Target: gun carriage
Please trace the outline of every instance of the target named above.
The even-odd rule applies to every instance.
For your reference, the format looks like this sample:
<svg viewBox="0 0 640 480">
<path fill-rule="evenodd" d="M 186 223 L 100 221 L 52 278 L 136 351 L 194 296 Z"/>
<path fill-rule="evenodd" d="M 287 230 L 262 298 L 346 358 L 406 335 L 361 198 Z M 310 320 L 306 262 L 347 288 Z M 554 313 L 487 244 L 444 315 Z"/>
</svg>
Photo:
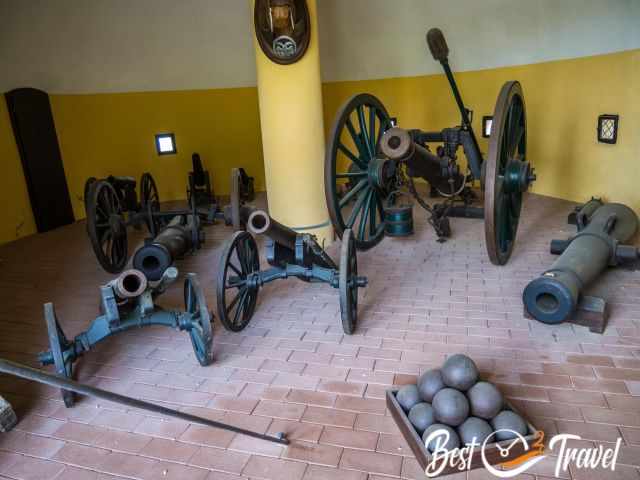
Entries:
<svg viewBox="0 0 640 480">
<path fill-rule="evenodd" d="M 212 336 L 211 315 L 206 304 L 206 300 L 195 274 L 188 274 L 184 282 L 184 311 L 165 310 L 156 304 L 156 299 L 177 279 L 178 273 L 176 267 L 169 267 L 157 282 L 150 282 L 141 271 L 129 270 L 124 272 L 114 280 L 100 288 L 100 315 L 95 318 L 87 330 L 79 334 L 73 340 L 68 340 L 59 323 L 52 303 L 44 304 L 44 313 L 49 339 L 50 350 L 40 353 L 38 358 L 42 365 L 54 365 L 56 374 L 67 379 L 73 379 L 73 365 L 82 356 L 107 337 L 132 329 L 153 325 L 160 325 L 188 332 L 190 337 L 196 358 L 201 365 L 206 366 L 212 363 Z M 68 408 L 74 405 L 74 397 L 71 392 L 62 389 L 63 400 Z"/>
<path fill-rule="evenodd" d="M 514 245 L 524 194 L 536 177 L 526 156 L 526 112 L 523 91 L 518 81 L 506 82 L 499 93 L 493 116 L 488 155 L 484 159 L 472 126 L 470 111 L 465 106 L 448 62 L 449 50 L 440 29 L 431 29 L 427 35 L 427 42 L 434 59 L 441 63 L 451 88 L 462 119 L 460 125 L 434 132 L 400 128 L 379 99 L 369 94 L 359 94 L 348 100 L 338 112 L 329 141 L 325 162 L 325 194 L 330 217 L 339 237 L 348 229 L 353 230 L 356 249 L 365 250 L 378 244 L 385 235 L 404 236 L 412 233 L 411 204 L 396 205 L 401 195 L 409 195 L 428 212 L 430 222 L 441 241 L 451 236 L 449 217 L 484 218 L 487 250 L 492 264 L 503 265 L 508 261 Z M 431 206 L 417 193 L 414 178 L 421 178 L 430 184 L 431 190 L 446 200 Z M 484 207 L 472 206 L 475 195 L 472 188 L 474 180 L 479 180 L 484 194 Z M 458 149 L 462 146 L 469 166 L 464 171 L 458 161 Z M 433 152 L 429 144 L 440 144 Z"/>
<path fill-rule="evenodd" d="M 343 329 L 348 335 L 354 332 L 357 321 L 358 289 L 367 285 L 366 277 L 358 276 L 355 243 L 350 229 L 343 233 L 339 267 L 317 242 L 312 235 L 297 232 L 275 221 L 264 211 L 243 207 L 240 215 L 245 218 L 248 230 L 254 234 L 266 236 L 266 259 L 271 267 L 265 270 L 261 270 L 258 248 L 255 240 L 250 232 L 238 231 L 225 244 L 220 260 L 217 282 L 217 300 L 218 316 L 226 329 L 236 332 L 243 330 L 249 323 L 255 311 L 259 289 L 267 283 L 280 279 L 295 277 L 306 282 L 319 282 L 326 283 L 339 290 L 341 317 Z"/>
</svg>

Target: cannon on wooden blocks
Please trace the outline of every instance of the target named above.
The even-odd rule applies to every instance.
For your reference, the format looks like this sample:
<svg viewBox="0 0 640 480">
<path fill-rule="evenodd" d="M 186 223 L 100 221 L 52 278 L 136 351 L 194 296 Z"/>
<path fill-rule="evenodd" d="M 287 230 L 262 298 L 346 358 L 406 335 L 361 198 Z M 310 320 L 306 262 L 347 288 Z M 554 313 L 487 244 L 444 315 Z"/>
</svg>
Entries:
<svg viewBox="0 0 640 480">
<path fill-rule="evenodd" d="M 66 337 L 56 316 L 53 303 L 44 304 L 44 314 L 48 332 L 50 349 L 39 354 L 38 359 L 44 365 L 54 365 L 56 373 L 60 376 L 71 379 L 73 375 L 73 364 L 95 345 L 110 336 L 130 330 L 152 325 L 161 325 L 188 332 L 190 337 L 196 358 L 201 365 L 206 366 L 212 363 L 212 336 L 211 315 L 208 309 L 203 291 L 199 284 L 195 274 L 188 274 L 184 282 L 184 311 L 165 310 L 156 304 L 156 300 L 178 276 L 176 267 L 170 267 L 164 273 L 158 282 L 150 282 L 139 270 L 127 270 L 112 281 L 100 288 L 100 315 L 94 319 L 88 329 L 70 340 Z M 74 405 L 73 394 L 63 390 L 62 394 L 66 407 Z"/>
<path fill-rule="evenodd" d="M 321 282 L 326 283 L 339 290 L 341 317 L 343 329 L 348 335 L 354 332 L 357 321 L 358 289 L 367 285 L 366 277 L 358 276 L 356 251 L 352 231 L 348 229 L 343 233 L 339 267 L 318 243 L 312 235 L 297 232 L 275 221 L 266 212 L 259 210 L 252 210 L 247 221 L 247 228 L 252 233 L 266 235 L 266 255 L 270 268 L 261 271 L 259 254 L 256 242 L 251 233 L 242 231 L 236 232 L 225 245 L 220 260 L 217 282 L 217 300 L 218 316 L 226 329 L 236 332 L 245 328 L 253 316 L 260 287 L 272 281 L 294 277 L 306 282 Z"/>
<path fill-rule="evenodd" d="M 526 314 L 544 323 L 555 324 L 568 321 L 589 326 L 593 332 L 603 333 L 606 321 L 606 303 L 602 298 L 582 296 L 582 290 L 598 278 L 607 267 L 620 265 L 626 262 L 637 261 L 640 257 L 639 248 L 625 244 L 631 240 L 638 230 L 639 221 L 635 212 L 626 205 L 613 203 L 605 204 L 600 199 L 593 199 L 578 208 L 569 217 L 569 222 L 577 225 L 577 234 L 567 240 L 552 240 L 550 252 L 560 256 L 547 271 L 527 285 L 523 293 L 523 299 Z"/>
<path fill-rule="evenodd" d="M 400 128 L 379 99 L 369 94 L 358 94 L 347 101 L 338 112 L 329 139 L 325 162 L 325 194 L 331 220 L 339 237 L 348 228 L 354 232 L 356 249 L 365 250 L 378 244 L 385 235 L 410 235 L 413 230 L 412 222 L 406 219 L 412 215 L 412 203 L 395 205 L 400 193 L 409 194 L 429 213 L 429 220 L 441 242 L 451 234 L 449 217 L 484 218 L 487 251 L 493 264 L 502 265 L 508 261 L 513 249 L 522 206 L 523 194 L 536 178 L 526 155 L 526 111 L 522 86 L 516 81 L 506 82 L 501 89 L 494 109 L 488 155 L 483 158 L 471 122 L 470 110 L 464 104 L 448 61 L 448 47 L 440 29 L 431 29 L 427 35 L 427 42 L 434 59 L 441 63 L 461 115 L 461 124 L 438 131 Z M 430 205 L 418 194 L 414 181 L 417 177 L 429 183 L 431 190 L 444 199 L 440 204 Z M 475 194 L 472 188 L 474 180 L 479 180 L 484 194 L 484 206 L 474 206 Z M 461 145 L 469 165 L 464 170 L 458 162 L 458 150 Z M 434 151 L 428 144 L 440 144 Z"/>
</svg>

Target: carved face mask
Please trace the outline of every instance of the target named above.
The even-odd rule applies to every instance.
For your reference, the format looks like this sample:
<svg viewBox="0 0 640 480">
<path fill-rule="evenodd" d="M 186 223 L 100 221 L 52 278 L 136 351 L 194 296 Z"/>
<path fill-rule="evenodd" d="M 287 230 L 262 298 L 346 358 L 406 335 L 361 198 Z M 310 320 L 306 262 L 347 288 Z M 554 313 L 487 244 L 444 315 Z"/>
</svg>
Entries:
<svg viewBox="0 0 640 480">
<path fill-rule="evenodd" d="M 254 16 L 259 43 L 263 51 L 272 61 L 282 64 L 294 63 L 304 55 L 309 43 L 309 14 L 305 0 L 256 0 Z"/>
</svg>

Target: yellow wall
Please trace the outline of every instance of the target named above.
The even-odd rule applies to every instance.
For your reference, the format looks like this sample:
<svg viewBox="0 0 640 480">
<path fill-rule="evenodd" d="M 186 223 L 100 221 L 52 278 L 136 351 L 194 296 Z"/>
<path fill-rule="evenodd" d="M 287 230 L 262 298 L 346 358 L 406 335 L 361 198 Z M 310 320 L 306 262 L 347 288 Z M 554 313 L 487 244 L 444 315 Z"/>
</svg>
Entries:
<svg viewBox="0 0 640 480">
<path fill-rule="evenodd" d="M 82 198 L 85 180 L 90 176 L 103 177 L 112 174 L 139 177 L 145 171 L 151 172 L 157 184 L 161 200 L 186 199 L 187 174 L 191 169 L 191 153 L 199 152 L 204 165 L 212 177 L 215 195 L 229 194 L 230 169 L 236 166 L 245 168 L 249 175 L 254 176 L 256 191 L 264 190 L 264 175 L 256 88 L 227 89 L 87 95 L 51 95 L 51 101 L 75 215 L 79 219 L 85 216 Z M 158 156 L 155 149 L 155 133 L 172 132 L 176 135 L 177 154 Z"/>
<path fill-rule="evenodd" d="M 2 215 L 0 219 L 0 244 L 9 242 L 23 236 L 32 234 L 36 232 L 36 227 L 29 199 L 21 162 L 17 149 L 12 130 L 6 104 L 4 98 L 0 98 L 0 164 L 1 168 L 0 181 L 0 205 L 2 205 Z"/>
<path fill-rule="evenodd" d="M 601 196 L 610 201 L 625 202 L 640 212 L 638 164 L 640 160 L 640 96 L 637 89 L 640 84 L 640 50 L 528 65 L 458 73 L 456 77 L 465 102 L 474 112 L 474 128 L 480 137 L 482 116 L 493 114 L 494 102 L 504 81 L 516 79 L 523 85 L 527 110 L 528 132 L 528 160 L 534 163 L 538 176 L 533 192 L 582 202 L 592 195 Z M 325 118 L 326 132 L 331 127 L 336 111 L 347 98 L 356 93 L 369 92 L 379 97 L 392 116 L 397 116 L 401 127 L 435 130 L 459 124 L 459 115 L 444 75 L 329 83 L 324 85 Z M 604 113 L 620 114 L 618 145 L 598 144 L 596 134 L 597 116 Z M 481 150 L 487 151 L 487 140 L 480 138 Z"/>
</svg>

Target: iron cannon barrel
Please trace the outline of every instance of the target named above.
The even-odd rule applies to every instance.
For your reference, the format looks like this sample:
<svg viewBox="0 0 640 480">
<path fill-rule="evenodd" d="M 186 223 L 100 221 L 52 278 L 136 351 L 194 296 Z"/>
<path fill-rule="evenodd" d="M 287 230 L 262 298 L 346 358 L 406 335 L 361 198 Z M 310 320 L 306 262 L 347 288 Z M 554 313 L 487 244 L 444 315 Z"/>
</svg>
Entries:
<svg viewBox="0 0 640 480">
<path fill-rule="evenodd" d="M 553 324 L 562 322 L 571 316 L 577 307 L 581 291 L 601 274 L 607 266 L 617 264 L 620 258 L 620 245 L 630 240 L 635 234 L 638 228 L 638 217 L 635 212 L 625 205 L 612 203 L 606 205 L 598 200 L 591 200 L 578 213 L 578 218 L 582 218 L 583 225 L 577 234 L 563 245 L 558 241 L 552 242 L 552 251 L 564 250 L 562 254 L 552 265 L 550 269 L 528 284 L 523 293 L 523 299 L 527 312 L 540 321 Z"/>
<path fill-rule="evenodd" d="M 443 163 L 441 159 L 414 141 L 408 131 L 397 127 L 395 127 L 386 131 L 383 135 L 380 142 L 380 147 L 384 155 L 392 160 L 406 162 L 411 174 L 422 177 L 432 184 L 436 184 L 441 183 Z"/>
<path fill-rule="evenodd" d="M 292 229 L 278 222 L 269 216 L 265 211 L 256 209 L 248 216 L 247 226 L 248 230 L 254 234 L 259 235 L 265 235 L 270 238 L 275 242 L 295 252 L 298 233 Z"/>
<path fill-rule="evenodd" d="M 194 229 L 198 228 L 197 221 L 193 215 L 178 215 L 172 219 L 168 225 L 160 231 L 156 237 L 150 242 L 138 250 L 134 256 L 133 263 L 134 268 L 141 271 L 149 280 L 154 281 L 160 280 L 165 270 L 171 266 L 176 258 L 180 258 L 193 248 Z"/>
</svg>

